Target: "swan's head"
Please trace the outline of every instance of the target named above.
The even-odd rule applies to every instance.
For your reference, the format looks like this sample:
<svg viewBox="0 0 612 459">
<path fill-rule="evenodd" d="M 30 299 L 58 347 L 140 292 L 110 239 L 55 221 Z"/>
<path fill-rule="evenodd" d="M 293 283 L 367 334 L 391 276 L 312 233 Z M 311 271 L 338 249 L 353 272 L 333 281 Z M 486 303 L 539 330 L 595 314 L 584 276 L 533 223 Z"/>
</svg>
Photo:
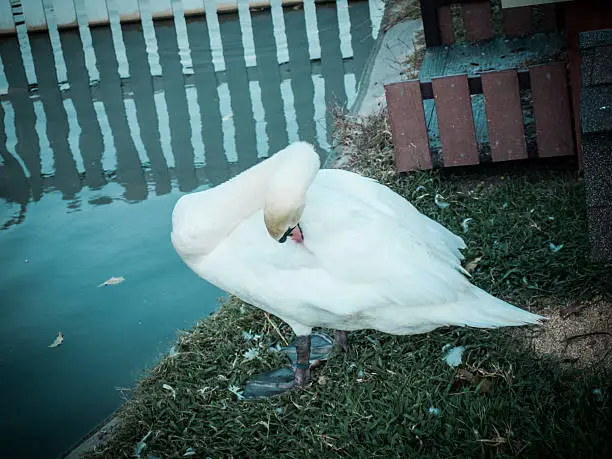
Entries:
<svg viewBox="0 0 612 459">
<path fill-rule="evenodd" d="M 282 155 L 278 168 L 269 183 L 264 206 L 264 221 L 268 232 L 272 238 L 279 242 L 283 242 L 297 230 L 302 237 L 301 229 L 299 225 L 305 206 L 306 193 L 320 166 L 319 156 L 310 144 L 303 142 L 295 142 L 276 155 Z"/>
</svg>

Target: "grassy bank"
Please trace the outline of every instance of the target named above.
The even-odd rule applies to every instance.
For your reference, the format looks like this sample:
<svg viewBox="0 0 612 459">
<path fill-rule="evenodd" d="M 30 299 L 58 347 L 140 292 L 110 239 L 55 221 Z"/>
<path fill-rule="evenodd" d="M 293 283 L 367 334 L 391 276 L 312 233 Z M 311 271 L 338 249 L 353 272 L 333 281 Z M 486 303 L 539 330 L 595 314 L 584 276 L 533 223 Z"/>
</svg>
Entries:
<svg viewBox="0 0 612 459">
<path fill-rule="evenodd" d="M 367 457 L 441 457 L 510 456 L 603 457 L 612 455 L 608 432 L 612 431 L 610 354 L 598 353 L 590 361 L 561 359 L 535 350 L 538 337 L 527 331 L 445 328 L 425 335 L 397 337 L 369 331 L 352 333 L 349 355 L 336 355 L 314 374 L 312 386 L 276 398 L 254 401 L 240 400 L 239 393 L 250 376 L 275 368 L 285 363 L 274 347 L 292 338 L 290 332 L 280 321 L 234 299 L 222 304 L 219 312 L 180 334 L 174 352 L 145 374 L 119 413 L 119 427 L 109 441 L 92 452 L 90 457 L 190 457 L 276 457 L 346 456 Z M 338 142 L 353 152 L 348 167 L 379 180 L 411 200 L 419 209 L 463 236 L 467 242 L 466 261 L 472 263 L 475 284 L 528 309 L 545 310 L 553 317 L 566 317 L 568 334 L 574 321 L 588 315 L 592 305 L 605 305 L 602 325 L 609 324 L 609 267 L 591 265 L 587 259 L 588 250 L 583 184 L 570 169 L 535 168 L 448 175 L 432 172 L 399 175 L 394 172 L 389 131 L 384 115 L 357 122 L 339 115 L 336 128 Z M 461 345 L 467 347 L 460 369 L 451 368 L 441 359 L 445 345 Z M 587 336 L 609 344 L 608 328 Z"/>
</svg>

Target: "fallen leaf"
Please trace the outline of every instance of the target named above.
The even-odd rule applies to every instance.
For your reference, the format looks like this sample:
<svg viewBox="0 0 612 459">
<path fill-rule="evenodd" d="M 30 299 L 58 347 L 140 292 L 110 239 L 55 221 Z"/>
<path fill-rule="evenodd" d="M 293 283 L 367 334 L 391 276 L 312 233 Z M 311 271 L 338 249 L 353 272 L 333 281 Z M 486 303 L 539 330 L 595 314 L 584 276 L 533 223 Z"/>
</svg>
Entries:
<svg viewBox="0 0 612 459">
<path fill-rule="evenodd" d="M 244 391 L 241 391 L 238 386 L 234 385 L 230 385 L 228 388 L 229 391 L 235 395 L 238 399 L 239 400 L 243 400 L 244 398 L 244 394 L 243 396 Z"/>
<path fill-rule="evenodd" d="M 473 218 L 466 218 L 462 221 L 461 225 L 464 233 L 467 233 L 469 230 L 468 226 L 469 222 L 473 220 Z"/>
<path fill-rule="evenodd" d="M 443 209 L 449 207 L 450 204 L 442 200 L 445 199 L 440 194 L 436 194 L 434 200 L 435 204 L 440 208 Z"/>
<path fill-rule="evenodd" d="M 50 348 L 52 348 L 60 346 L 63 342 L 64 341 L 64 337 L 61 331 L 59 331 L 57 336 L 53 342 L 53 343 L 48 346 Z"/>
<path fill-rule="evenodd" d="M 171 386 L 167 384 L 163 384 L 162 387 L 167 390 L 170 391 L 173 398 L 174 399 L 176 399 L 176 390 Z"/>
<path fill-rule="evenodd" d="M 430 407 L 428 410 L 429 413 L 434 415 L 435 416 L 439 415 L 440 411 L 439 408 L 434 407 Z"/>
<path fill-rule="evenodd" d="M 560 311 L 560 315 L 562 319 L 565 319 L 574 314 L 578 313 L 586 307 L 586 304 L 582 304 L 578 302 L 573 302 L 571 305 L 565 308 Z"/>
<path fill-rule="evenodd" d="M 225 121 L 227 121 L 233 118 L 233 114 L 229 114 L 224 116 L 223 116 L 222 120 Z"/>
<path fill-rule="evenodd" d="M 98 285 L 98 288 L 103 286 L 107 286 L 119 284 L 125 281 L 125 278 L 121 276 L 117 277 L 110 277 L 109 279 L 102 283 Z"/>
<path fill-rule="evenodd" d="M 456 379 L 463 380 L 470 382 L 472 382 L 474 378 L 474 375 L 469 371 L 465 369 L 458 369 L 456 375 L 455 374 Z"/>
<path fill-rule="evenodd" d="M 194 448 L 189 447 L 183 455 L 184 457 L 187 456 L 191 456 L 196 455 L 196 452 L 192 449 Z"/>
<path fill-rule="evenodd" d="M 452 367 L 456 367 L 460 365 L 462 361 L 462 355 L 466 348 L 462 346 L 458 346 L 452 348 L 447 351 L 445 356 L 444 356 L 443 360 L 445 360 L 448 365 Z"/>
<path fill-rule="evenodd" d="M 549 244 L 549 249 L 554 253 L 558 252 L 559 251 L 562 249 L 564 245 L 562 244 L 556 245 L 551 242 Z"/>
<path fill-rule="evenodd" d="M 466 271 L 467 271 L 470 273 L 472 273 L 478 266 L 479 261 L 484 257 L 480 256 L 467 263 L 465 266 Z"/>
<path fill-rule="evenodd" d="M 482 379 L 478 385 L 477 386 L 476 390 L 477 390 L 479 394 L 483 394 L 483 395 L 489 392 L 490 388 L 492 387 L 492 383 L 491 380 L 487 379 Z"/>
</svg>

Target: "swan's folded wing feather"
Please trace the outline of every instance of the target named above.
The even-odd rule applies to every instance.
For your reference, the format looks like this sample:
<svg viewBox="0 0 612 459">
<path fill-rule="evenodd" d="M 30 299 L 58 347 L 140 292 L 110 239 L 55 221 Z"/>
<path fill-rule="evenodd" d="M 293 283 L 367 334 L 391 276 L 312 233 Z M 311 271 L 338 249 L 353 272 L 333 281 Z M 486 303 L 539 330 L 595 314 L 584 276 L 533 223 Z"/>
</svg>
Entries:
<svg viewBox="0 0 612 459">
<path fill-rule="evenodd" d="M 409 226 L 403 225 L 397 220 L 350 197 L 336 194 L 333 199 L 329 196 L 319 195 L 315 192 L 313 196 L 313 205 L 308 215 L 308 225 L 305 230 L 311 229 L 311 234 L 305 233 L 306 246 L 315 256 L 329 275 L 341 282 L 351 284 L 368 284 L 371 292 L 377 296 L 380 304 L 431 305 L 452 302 L 470 285 L 461 273 L 460 261 L 456 254 L 445 245 L 443 238 L 445 233 L 441 232 L 436 245 L 431 238 L 425 242 L 419 238 L 419 228 L 411 231 Z M 415 215 L 413 226 L 426 224 Z M 323 207 L 314 203 L 320 199 L 325 199 L 327 204 Z"/>
<path fill-rule="evenodd" d="M 420 213 L 409 201 L 373 179 L 361 176 L 353 172 L 334 169 L 326 169 L 319 172 L 315 182 L 315 186 L 328 189 L 331 193 L 342 193 L 395 219 L 400 224 L 405 226 L 425 243 L 440 243 L 462 261 L 464 257 L 459 250 L 466 247 L 463 239 L 450 231 L 439 223 Z"/>
</svg>

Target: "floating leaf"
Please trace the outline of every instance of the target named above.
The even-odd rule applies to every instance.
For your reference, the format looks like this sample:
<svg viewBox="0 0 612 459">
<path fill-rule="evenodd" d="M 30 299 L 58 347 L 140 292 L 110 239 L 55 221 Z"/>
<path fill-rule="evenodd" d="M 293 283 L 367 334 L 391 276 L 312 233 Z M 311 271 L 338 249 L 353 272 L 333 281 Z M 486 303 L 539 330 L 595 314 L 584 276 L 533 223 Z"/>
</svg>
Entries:
<svg viewBox="0 0 612 459">
<path fill-rule="evenodd" d="M 558 252 L 559 251 L 562 249 L 564 245 L 562 244 L 556 245 L 551 242 L 549 244 L 549 249 L 554 253 Z"/>
<path fill-rule="evenodd" d="M 48 347 L 51 348 L 57 347 L 61 345 L 63 343 L 64 339 L 64 337 L 61 331 L 60 331 L 55 339 Z"/>
<path fill-rule="evenodd" d="M 439 208 L 444 209 L 448 207 L 449 207 L 450 204 L 442 200 L 445 199 L 440 194 L 436 194 L 434 200 L 435 203 Z"/>
<path fill-rule="evenodd" d="M 176 399 L 176 390 L 171 386 L 167 384 L 163 384 L 162 387 L 167 390 L 170 391 L 171 395 L 172 395 L 173 399 Z"/>
<path fill-rule="evenodd" d="M 447 351 L 445 356 L 444 356 L 443 360 L 445 360 L 448 365 L 452 367 L 458 367 L 462 362 L 462 355 L 466 348 L 462 346 L 458 346 L 452 348 Z"/>
<path fill-rule="evenodd" d="M 467 263 L 465 266 L 466 271 L 467 271 L 470 273 L 474 272 L 475 270 L 478 266 L 479 261 L 484 257 L 480 256 Z"/>
<path fill-rule="evenodd" d="M 462 221 L 461 225 L 463 229 L 463 232 L 466 233 L 469 231 L 468 224 L 474 219 L 472 218 L 466 218 Z"/>
<path fill-rule="evenodd" d="M 125 278 L 121 276 L 117 277 L 110 277 L 109 279 L 102 283 L 98 285 L 98 287 L 107 286 L 109 286 L 119 284 L 125 281 Z"/>
</svg>

